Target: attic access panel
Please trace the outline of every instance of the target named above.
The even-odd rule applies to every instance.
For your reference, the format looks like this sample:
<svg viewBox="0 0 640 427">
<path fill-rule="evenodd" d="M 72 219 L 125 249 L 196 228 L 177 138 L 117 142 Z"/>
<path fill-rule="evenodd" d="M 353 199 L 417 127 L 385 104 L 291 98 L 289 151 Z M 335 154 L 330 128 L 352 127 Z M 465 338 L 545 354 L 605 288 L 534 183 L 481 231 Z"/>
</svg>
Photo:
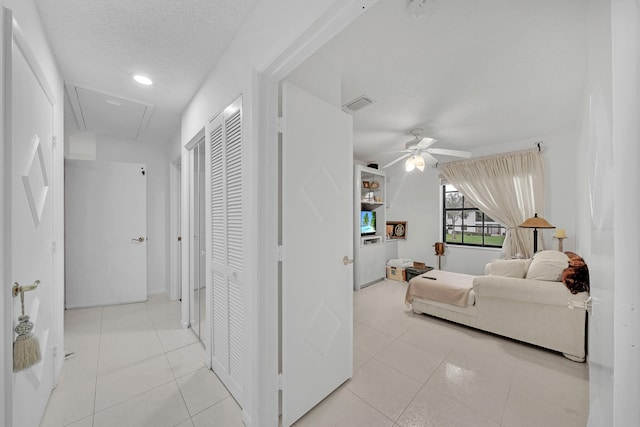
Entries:
<svg viewBox="0 0 640 427">
<path fill-rule="evenodd" d="M 102 135 L 107 135 L 120 138 L 137 139 L 141 137 L 148 123 L 153 107 L 148 104 L 72 85 L 67 85 L 69 95 L 76 119 L 81 130 Z"/>
</svg>

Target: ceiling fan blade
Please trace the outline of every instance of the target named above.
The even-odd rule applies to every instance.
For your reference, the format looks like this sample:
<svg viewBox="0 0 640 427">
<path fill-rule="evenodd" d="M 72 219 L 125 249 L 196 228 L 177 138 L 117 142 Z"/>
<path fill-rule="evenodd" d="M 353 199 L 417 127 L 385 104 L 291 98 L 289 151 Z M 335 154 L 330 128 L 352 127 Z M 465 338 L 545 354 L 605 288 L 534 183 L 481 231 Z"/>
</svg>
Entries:
<svg viewBox="0 0 640 427">
<path fill-rule="evenodd" d="M 383 169 L 388 167 L 402 160 L 403 159 L 408 157 L 412 155 L 413 154 L 409 152 L 409 153 L 403 155 L 399 157 L 387 164 L 382 167 Z"/>
<path fill-rule="evenodd" d="M 438 159 L 433 156 L 427 152 L 425 151 L 421 153 L 422 157 L 424 158 L 426 163 L 430 165 L 434 165 L 438 163 Z"/>
<path fill-rule="evenodd" d="M 406 150 L 390 151 L 388 151 L 380 154 L 388 154 L 405 153 L 412 153 L 416 150 L 404 149 Z"/>
<path fill-rule="evenodd" d="M 424 137 L 417 143 L 416 148 L 421 149 L 425 149 L 430 146 L 436 142 L 437 142 L 437 139 L 426 137 Z"/>
<path fill-rule="evenodd" d="M 470 157 L 472 153 L 467 151 L 436 148 L 430 148 L 426 150 L 426 152 L 432 154 L 436 154 L 449 156 L 466 158 Z"/>
</svg>

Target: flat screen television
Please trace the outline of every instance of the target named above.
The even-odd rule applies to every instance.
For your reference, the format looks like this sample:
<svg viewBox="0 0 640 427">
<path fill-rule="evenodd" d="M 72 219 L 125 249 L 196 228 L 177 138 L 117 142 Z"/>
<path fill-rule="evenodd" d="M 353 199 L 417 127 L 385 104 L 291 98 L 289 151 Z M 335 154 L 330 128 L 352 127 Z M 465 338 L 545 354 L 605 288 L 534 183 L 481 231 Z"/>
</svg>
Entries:
<svg viewBox="0 0 640 427">
<path fill-rule="evenodd" d="M 374 211 L 362 210 L 360 217 L 360 230 L 362 236 L 369 235 L 374 235 L 376 232 L 376 212 Z"/>
</svg>

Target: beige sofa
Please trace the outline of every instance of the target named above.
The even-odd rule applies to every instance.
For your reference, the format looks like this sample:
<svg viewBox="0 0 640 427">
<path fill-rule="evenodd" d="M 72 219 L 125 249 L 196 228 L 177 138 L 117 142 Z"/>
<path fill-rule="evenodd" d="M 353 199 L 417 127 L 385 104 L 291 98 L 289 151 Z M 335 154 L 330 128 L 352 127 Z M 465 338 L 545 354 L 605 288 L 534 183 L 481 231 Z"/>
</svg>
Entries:
<svg viewBox="0 0 640 427">
<path fill-rule="evenodd" d="M 581 306 L 589 296 L 588 292 L 579 292 L 573 295 L 560 280 L 563 270 L 568 266 L 568 260 L 561 257 L 563 253 L 555 251 L 545 251 L 543 255 L 536 254 L 533 260 L 499 260 L 487 265 L 484 276 L 473 276 L 469 278 L 472 288 L 466 306 L 462 307 L 441 302 L 418 298 L 412 298 L 412 310 L 416 313 L 424 313 L 476 328 L 560 352 L 570 359 L 576 361 L 585 361 L 586 325 L 586 311 L 582 309 L 570 309 L 569 305 Z M 548 258 L 555 258 L 551 262 Z"/>
</svg>

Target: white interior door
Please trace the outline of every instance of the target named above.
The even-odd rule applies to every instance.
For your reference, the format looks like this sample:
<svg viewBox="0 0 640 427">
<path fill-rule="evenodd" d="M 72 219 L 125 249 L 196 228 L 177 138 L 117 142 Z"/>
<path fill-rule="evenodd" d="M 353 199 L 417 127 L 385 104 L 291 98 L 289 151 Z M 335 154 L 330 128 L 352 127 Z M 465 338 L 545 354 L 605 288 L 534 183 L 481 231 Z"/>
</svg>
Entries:
<svg viewBox="0 0 640 427">
<path fill-rule="evenodd" d="M 210 339 L 208 348 L 211 358 L 211 367 L 240 405 L 244 406 L 247 358 L 245 340 L 245 309 L 245 268 L 246 251 L 245 208 L 243 178 L 243 153 L 242 100 L 241 96 L 211 120 L 207 129 L 206 160 L 206 195 L 205 200 L 207 220 L 206 225 L 207 247 L 208 251 L 206 272 L 207 294 L 206 307 Z"/>
<path fill-rule="evenodd" d="M 68 308 L 128 303 L 146 301 L 147 294 L 146 165 L 135 163 L 101 162 L 78 160 L 65 160 L 66 287 L 66 304 Z"/>
<path fill-rule="evenodd" d="M 282 421 L 284 426 L 289 426 L 344 382 L 352 376 L 353 328 L 353 275 L 352 264 L 342 262 L 344 258 L 351 260 L 353 251 L 353 203 L 352 118 L 341 110 L 305 92 L 292 84 L 285 82 L 282 87 L 283 117 L 282 182 L 282 237 L 284 257 L 282 275 L 282 362 L 283 390 Z"/>
<path fill-rule="evenodd" d="M 12 154 L 4 159 L 3 172 L 10 171 L 10 211 L 5 219 L 10 238 L 1 244 L 9 246 L 8 257 L 10 283 L 3 283 L 2 292 L 9 297 L 11 283 L 17 282 L 21 285 L 31 285 L 37 280 L 41 281 L 38 288 L 25 294 L 25 312 L 34 324 L 33 332 L 38 339 L 42 358 L 40 362 L 25 370 L 13 374 L 11 394 L 12 406 L 12 421 L 14 426 L 34 426 L 39 424 L 55 381 L 54 367 L 55 361 L 53 323 L 53 297 L 54 293 L 53 270 L 54 233 L 53 210 L 53 123 L 55 99 L 36 61 L 20 35 L 17 26 L 13 21 L 13 38 L 10 42 L 10 52 L 4 51 L 4 84 L 11 88 L 11 97 L 5 100 L 6 143 L 11 147 L 3 152 Z M 21 311 L 20 298 L 13 298 L 11 314 L 12 328 L 16 325 Z M 3 31 L 12 27 L 11 14 L 4 8 L 3 13 Z"/>
</svg>

